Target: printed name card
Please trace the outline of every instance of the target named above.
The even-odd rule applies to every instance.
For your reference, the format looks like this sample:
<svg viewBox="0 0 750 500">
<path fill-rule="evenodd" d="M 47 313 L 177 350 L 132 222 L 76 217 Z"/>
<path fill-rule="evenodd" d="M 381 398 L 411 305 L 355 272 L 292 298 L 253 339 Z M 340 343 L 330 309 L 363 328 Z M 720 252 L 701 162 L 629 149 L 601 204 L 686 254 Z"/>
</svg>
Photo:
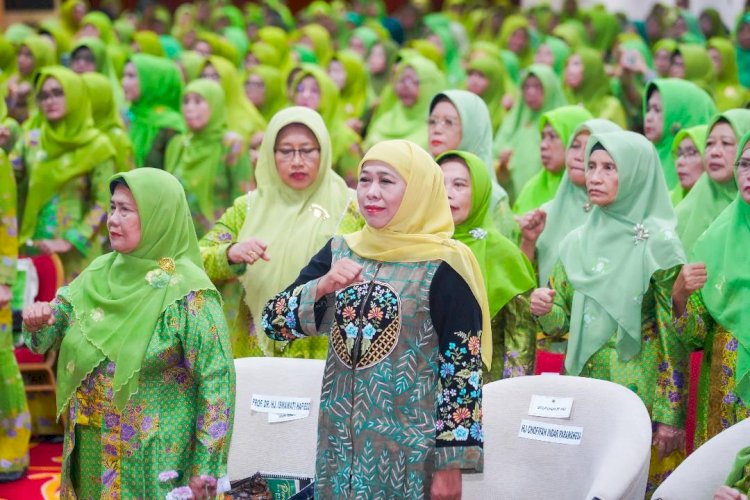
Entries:
<svg viewBox="0 0 750 500">
<path fill-rule="evenodd" d="M 520 438 L 560 444 L 573 445 L 580 445 L 583 432 L 583 427 L 558 425 L 550 423 L 526 420 L 522 420 L 518 436 Z"/>
<path fill-rule="evenodd" d="M 296 420 L 308 417 L 311 409 L 311 398 L 287 397 L 273 396 L 253 394 L 251 398 L 251 410 L 261 413 L 268 413 L 268 423 L 276 423 Z"/>
<path fill-rule="evenodd" d="M 536 395 L 532 395 L 528 414 L 531 416 L 564 419 L 569 419 L 571 414 L 573 402 L 573 398 L 567 397 L 552 397 Z"/>
</svg>

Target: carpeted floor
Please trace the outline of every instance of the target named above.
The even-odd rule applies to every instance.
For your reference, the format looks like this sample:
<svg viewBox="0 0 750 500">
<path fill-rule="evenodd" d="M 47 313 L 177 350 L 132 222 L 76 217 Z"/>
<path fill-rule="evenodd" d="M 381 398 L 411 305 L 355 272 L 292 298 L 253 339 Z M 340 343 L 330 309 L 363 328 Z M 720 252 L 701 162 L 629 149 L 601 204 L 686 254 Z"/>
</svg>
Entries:
<svg viewBox="0 0 750 500">
<path fill-rule="evenodd" d="M 31 464 L 24 479 L 10 483 L 0 483 L 0 500 L 59 500 L 60 468 L 62 449 L 62 444 L 38 443 L 32 443 L 30 453 Z"/>
</svg>

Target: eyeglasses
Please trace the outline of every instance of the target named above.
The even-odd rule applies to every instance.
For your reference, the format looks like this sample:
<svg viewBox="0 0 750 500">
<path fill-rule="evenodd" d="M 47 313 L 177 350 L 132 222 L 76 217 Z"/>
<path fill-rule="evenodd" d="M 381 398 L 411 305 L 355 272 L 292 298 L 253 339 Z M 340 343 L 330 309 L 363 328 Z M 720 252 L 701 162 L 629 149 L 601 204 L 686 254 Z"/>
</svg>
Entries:
<svg viewBox="0 0 750 500">
<path fill-rule="evenodd" d="M 451 119 L 429 118 L 428 121 L 428 127 L 433 128 L 440 126 L 444 127 L 448 129 L 452 129 L 457 126 L 457 123 Z"/>
<path fill-rule="evenodd" d="M 408 78 L 401 78 L 396 81 L 396 85 L 406 86 L 417 87 L 419 86 L 420 82 L 418 79 L 410 78 L 406 77 Z"/>
<path fill-rule="evenodd" d="M 689 148 L 683 149 L 679 148 L 677 152 L 677 156 L 680 157 L 686 157 L 688 158 L 697 156 L 700 154 L 698 150 L 694 148 Z"/>
<path fill-rule="evenodd" d="M 739 170 L 746 171 L 750 171 L 750 160 L 742 159 L 734 163 L 734 167 Z"/>
<path fill-rule="evenodd" d="M 274 149 L 275 154 L 283 161 L 292 161 L 298 152 L 301 159 L 307 161 L 313 161 L 320 155 L 320 148 L 301 148 L 297 149 L 291 148 Z"/>
<path fill-rule="evenodd" d="M 61 89 L 52 89 L 49 93 L 42 91 L 39 92 L 36 97 L 37 101 L 40 103 L 44 102 L 50 99 L 58 99 L 64 97 L 64 91 Z"/>
</svg>

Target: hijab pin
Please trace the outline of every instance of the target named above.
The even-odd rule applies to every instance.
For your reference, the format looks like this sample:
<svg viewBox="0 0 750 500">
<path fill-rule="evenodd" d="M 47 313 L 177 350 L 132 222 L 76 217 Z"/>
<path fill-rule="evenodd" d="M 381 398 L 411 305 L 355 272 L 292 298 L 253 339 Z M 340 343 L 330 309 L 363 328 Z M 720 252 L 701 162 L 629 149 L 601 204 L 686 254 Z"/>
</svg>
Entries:
<svg viewBox="0 0 750 500">
<path fill-rule="evenodd" d="M 592 204 L 590 202 L 586 202 L 583 206 L 583 209 L 585 213 L 586 213 L 590 212 L 592 208 Z"/>
<path fill-rule="evenodd" d="M 641 241 L 645 241 L 650 237 L 649 232 L 643 225 L 639 223 L 634 226 L 634 231 L 635 233 L 634 238 L 634 242 L 637 246 Z"/>
<path fill-rule="evenodd" d="M 313 215 L 314 217 L 322 219 L 324 221 L 330 219 L 330 214 L 321 206 L 317 204 L 312 204 L 309 210 Z"/>
<path fill-rule="evenodd" d="M 479 240 L 485 239 L 487 235 L 487 232 L 483 229 L 478 227 L 469 231 L 469 233 L 474 239 Z"/>
</svg>

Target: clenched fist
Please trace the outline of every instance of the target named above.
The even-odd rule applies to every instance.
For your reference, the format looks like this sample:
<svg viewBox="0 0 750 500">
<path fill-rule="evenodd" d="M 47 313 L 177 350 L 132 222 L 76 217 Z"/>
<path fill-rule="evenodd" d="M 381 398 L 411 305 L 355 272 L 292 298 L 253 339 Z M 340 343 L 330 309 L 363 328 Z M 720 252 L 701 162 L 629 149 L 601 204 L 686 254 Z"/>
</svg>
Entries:
<svg viewBox="0 0 750 500">
<path fill-rule="evenodd" d="M 350 259 L 342 259 L 335 262 L 327 274 L 320 279 L 317 286 L 316 301 L 338 289 L 344 288 L 355 282 L 360 281 L 363 267 Z"/>
<path fill-rule="evenodd" d="M 54 324 L 55 320 L 52 308 L 48 302 L 36 302 L 23 310 L 22 316 L 24 325 L 29 332 L 35 332 L 45 326 L 50 326 Z"/>
<path fill-rule="evenodd" d="M 548 288 L 539 288 L 532 292 L 530 303 L 530 307 L 532 314 L 538 317 L 546 315 L 552 310 L 555 294 L 555 290 Z"/>
</svg>

